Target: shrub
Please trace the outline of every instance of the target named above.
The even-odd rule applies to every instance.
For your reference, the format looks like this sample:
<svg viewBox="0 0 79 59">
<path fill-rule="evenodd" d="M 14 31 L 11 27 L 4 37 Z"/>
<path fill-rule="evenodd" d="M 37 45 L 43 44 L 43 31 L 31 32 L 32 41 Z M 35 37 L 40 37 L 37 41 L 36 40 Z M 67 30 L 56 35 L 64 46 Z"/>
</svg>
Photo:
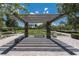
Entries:
<svg viewBox="0 0 79 59">
<path fill-rule="evenodd" d="M 65 30 L 61 30 L 57 32 L 69 33 L 77 33 L 77 31 Z"/>
<path fill-rule="evenodd" d="M 2 32 L 5 32 L 9 30 L 6 28 L 2 28 Z"/>
<path fill-rule="evenodd" d="M 72 38 L 79 39 L 79 33 L 72 33 L 71 36 Z"/>
</svg>

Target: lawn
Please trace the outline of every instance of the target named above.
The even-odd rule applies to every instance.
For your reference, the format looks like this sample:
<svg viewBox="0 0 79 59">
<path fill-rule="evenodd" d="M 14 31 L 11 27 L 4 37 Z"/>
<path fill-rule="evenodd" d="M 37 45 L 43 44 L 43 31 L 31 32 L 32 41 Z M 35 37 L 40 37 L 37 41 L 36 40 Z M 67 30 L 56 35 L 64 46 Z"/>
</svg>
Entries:
<svg viewBox="0 0 79 59">
<path fill-rule="evenodd" d="M 46 30 L 44 29 L 29 29 L 28 31 L 29 35 L 46 35 Z M 16 30 L 16 33 L 24 33 L 24 30 Z"/>
<path fill-rule="evenodd" d="M 45 35 L 46 34 L 46 30 L 44 29 L 29 29 L 29 35 Z"/>
</svg>

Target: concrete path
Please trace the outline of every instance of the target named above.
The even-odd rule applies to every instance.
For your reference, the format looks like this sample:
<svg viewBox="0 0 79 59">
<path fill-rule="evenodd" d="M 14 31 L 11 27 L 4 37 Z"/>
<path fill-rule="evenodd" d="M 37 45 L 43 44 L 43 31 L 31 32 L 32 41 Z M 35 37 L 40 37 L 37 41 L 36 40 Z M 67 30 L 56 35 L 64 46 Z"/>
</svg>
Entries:
<svg viewBox="0 0 79 59">
<path fill-rule="evenodd" d="M 0 55 L 13 56 L 58 56 L 67 55 L 71 55 L 61 47 L 54 42 L 53 43 L 50 39 L 42 38 L 36 38 L 28 37 L 30 38 L 25 38 L 19 43 L 14 47 L 10 50 L 12 51 L 10 51 L 6 54 L 2 54 Z M 79 49 L 78 43 L 79 45 L 79 41 L 78 40 L 70 39 L 71 37 L 69 35 L 69 34 L 66 36 L 57 36 L 56 40 L 55 38 L 53 38 L 51 39 L 57 42 L 65 47 L 78 55 L 79 55 L 79 51 L 78 47 Z M 24 34 L 17 34 L 15 35 L 7 38 L 3 38 L 5 39 L 0 40 L 0 53 L 1 53 L 11 46 L 12 45 L 14 44 L 14 39 L 16 39 L 16 38 L 21 36 Z"/>
<path fill-rule="evenodd" d="M 77 39 L 72 38 L 70 34 L 64 33 L 64 34 L 68 36 L 57 36 L 57 38 L 55 38 L 65 43 L 74 47 L 75 48 L 79 49 L 79 40 Z"/>
<path fill-rule="evenodd" d="M 23 39 L 19 44 L 18 44 L 10 51 L 6 54 L 4 55 L 15 56 L 39 56 L 37 55 L 42 56 L 53 56 L 56 55 L 54 56 L 62 55 L 60 56 L 65 55 L 70 55 L 70 54 L 59 46 L 55 43 L 48 39 L 44 38 L 29 38 L 31 37 Z M 74 52 L 79 52 L 79 50 L 73 48 L 73 47 L 66 44 L 58 40 L 56 41 L 60 43 L 63 45 L 67 48 L 72 50 Z M 7 48 L 13 44 L 13 41 L 12 41 L 8 43 L 7 44 L 2 46 L 1 49 L 3 51 Z M 53 40 L 55 40 L 54 38 Z"/>
<path fill-rule="evenodd" d="M 22 34 L 15 34 L 12 36 L 1 39 L 0 40 L 0 49 L 3 45 L 7 45 L 6 44 L 12 41 L 14 41 L 14 39 L 16 39 L 18 37 L 24 35 Z M 0 53 L 4 52 L 0 50 Z"/>
<path fill-rule="evenodd" d="M 4 45 L 9 42 L 20 36 L 24 35 L 22 34 L 15 34 L 12 36 L 1 39 L 0 40 L 0 46 Z"/>
<path fill-rule="evenodd" d="M 71 35 L 72 34 L 62 33 L 63 34 L 66 36 L 57 36 L 57 38 L 56 39 L 61 41 L 77 49 L 79 49 L 79 40 L 77 39 L 72 38 Z M 79 52 L 77 52 L 75 53 L 79 55 Z M 60 31 L 59 33 L 61 33 Z"/>
</svg>

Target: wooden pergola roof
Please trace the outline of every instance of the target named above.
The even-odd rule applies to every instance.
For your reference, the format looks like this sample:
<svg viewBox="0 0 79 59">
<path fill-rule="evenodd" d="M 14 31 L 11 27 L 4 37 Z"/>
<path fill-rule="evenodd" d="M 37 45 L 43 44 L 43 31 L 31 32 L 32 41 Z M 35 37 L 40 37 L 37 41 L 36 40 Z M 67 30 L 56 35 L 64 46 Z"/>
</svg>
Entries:
<svg viewBox="0 0 79 59">
<path fill-rule="evenodd" d="M 24 20 L 25 22 L 34 23 L 45 23 L 47 21 L 51 21 L 59 16 L 58 14 L 30 14 L 26 16 L 25 15 Z"/>
</svg>

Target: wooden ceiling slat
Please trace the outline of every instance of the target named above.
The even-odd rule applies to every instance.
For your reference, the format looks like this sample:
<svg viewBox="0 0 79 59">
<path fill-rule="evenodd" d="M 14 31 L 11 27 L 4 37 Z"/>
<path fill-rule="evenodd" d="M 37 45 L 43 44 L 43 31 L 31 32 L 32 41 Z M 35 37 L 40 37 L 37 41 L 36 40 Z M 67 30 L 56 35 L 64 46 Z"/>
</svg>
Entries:
<svg viewBox="0 0 79 59">
<path fill-rule="evenodd" d="M 24 19 L 25 21 L 31 23 L 31 22 L 34 23 L 39 23 L 43 22 L 50 21 L 57 17 L 59 15 L 57 14 L 30 14 L 24 17 Z"/>
</svg>

